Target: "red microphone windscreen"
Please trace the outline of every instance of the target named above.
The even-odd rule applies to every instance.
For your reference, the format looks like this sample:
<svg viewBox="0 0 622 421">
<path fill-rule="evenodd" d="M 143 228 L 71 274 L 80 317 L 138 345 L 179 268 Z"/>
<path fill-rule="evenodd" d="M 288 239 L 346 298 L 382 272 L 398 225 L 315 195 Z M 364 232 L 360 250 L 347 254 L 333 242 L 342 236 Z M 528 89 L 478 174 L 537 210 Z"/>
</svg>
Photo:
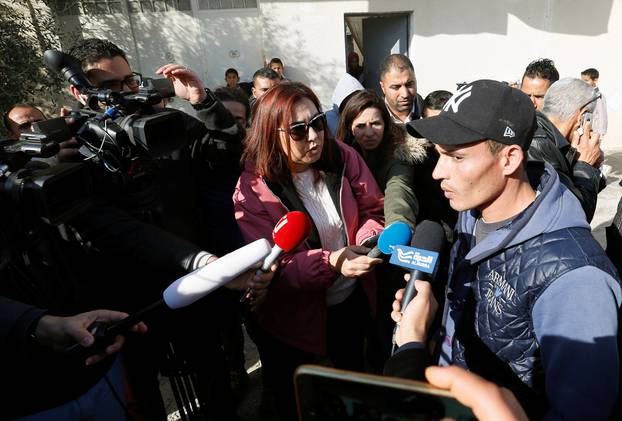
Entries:
<svg viewBox="0 0 622 421">
<path fill-rule="evenodd" d="M 292 211 L 294 212 L 289 212 L 278 221 L 273 231 L 273 239 L 276 245 L 280 247 L 283 251 L 288 252 L 299 246 L 309 235 L 311 231 L 311 222 L 309 218 L 305 213 L 298 211 Z"/>
</svg>

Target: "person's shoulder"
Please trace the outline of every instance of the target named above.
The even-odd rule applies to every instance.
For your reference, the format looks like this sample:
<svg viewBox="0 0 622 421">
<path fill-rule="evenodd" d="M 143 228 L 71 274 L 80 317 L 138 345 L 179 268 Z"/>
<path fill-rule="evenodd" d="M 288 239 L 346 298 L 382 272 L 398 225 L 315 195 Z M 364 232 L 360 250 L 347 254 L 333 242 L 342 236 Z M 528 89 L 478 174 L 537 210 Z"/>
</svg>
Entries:
<svg viewBox="0 0 622 421">
<path fill-rule="evenodd" d="M 342 158 L 346 161 L 362 159 L 357 151 L 351 146 L 347 144 L 343 141 L 337 140 L 331 140 L 334 144 L 335 149 L 338 150 Z"/>
</svg>

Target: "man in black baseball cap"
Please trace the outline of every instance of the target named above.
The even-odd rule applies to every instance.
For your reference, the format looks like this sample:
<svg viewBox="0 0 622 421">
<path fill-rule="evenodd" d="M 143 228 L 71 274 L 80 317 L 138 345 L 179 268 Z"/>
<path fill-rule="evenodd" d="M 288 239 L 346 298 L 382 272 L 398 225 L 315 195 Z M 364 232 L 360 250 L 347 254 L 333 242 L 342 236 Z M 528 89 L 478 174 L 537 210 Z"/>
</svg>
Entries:
<svg viewBox="0 0 622 421">
<path fill-rule="evenodd" d="M 526 151 L 536 127 L 534 107 L 525 101 L 525 95 L 516 89 L 510 88 L 507 84 L 491 80 L 478 80 L 459 89 L 448 101 L 439 115 L 433 118 L 412 121 L 407 126 L 408 132 L 412 135 L 419 138 L 424 137 L 436 144 L 453 145 L 462 145 L 482 140 L 493 140 L 506 145 L 516 144 Z"/>
<path fill-rule="evenodd" d="M 433 173 L 453 208 L 460 212 L 452 254 L 440 349 L 435 361 L 442 365 L 454 364 L 462 366 L 513 391 L 531 419 L 546 417 L 564 419 L 608 419 L 617 399 L 619 376 L 618 353 L 616 338 L 622 291 L 617 273 L 594 238 L 578 200 L 560 181 L 552 165 L 530 161 L 528 177 L 525 154 L 536 126 L 534 107 L 527 95 L 500 82 L 480 80 L 462 87 L 448 102 L 438 116 L 408 123 L 408 130 L 414 136 L 425 137 L 435 144 L 440 157 Z M 405 363 L 425 355 L 427 333 L 436 306 L 430 294 L 418 294 L 401 314 L 396 311 L 392 316 L 401 324 L 395 339 L 400 347 L 385 369 L 386 374 L 398 375 Z"/>
</svg>

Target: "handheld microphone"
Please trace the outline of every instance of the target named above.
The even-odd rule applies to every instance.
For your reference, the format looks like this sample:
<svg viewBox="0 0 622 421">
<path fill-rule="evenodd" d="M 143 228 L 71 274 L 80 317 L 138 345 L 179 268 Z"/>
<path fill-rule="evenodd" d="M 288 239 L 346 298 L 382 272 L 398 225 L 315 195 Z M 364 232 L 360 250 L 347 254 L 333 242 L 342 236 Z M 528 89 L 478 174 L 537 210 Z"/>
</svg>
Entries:
<svg viewBox="0 0 622 421">
<path fill-rule="evenodd" d="M 111 324 L 99 322 L 95 322 L 89 326 L 89 331 L 96 337 L 96 343 L 93 347 L 94 351 L 101 350 L 113 342 L 115 337 L 126 332 L 134 325 L 143 319 L 146 314 L 164 305 L 171 309 L 178 309 L 192 304 L 216 289 L 226 284 L 262 261 L 268 256 L 271 250 L 269 242 L 265 239 L 259 239 L 249 244 L 223 256 L 209 264 L 202 267 L 178 279 L 168 286 L 164 292 L 162 299 L 117 322 Z M 72 352 L 82 348 L 78 343 L 65 349 L 66 352 Z"/>
<path fill-rule="evenodd" d="M 412 234 L 410 227 L 404 222 L 397 221 L 391 224 L 383 230 L 377 239 L 377 243 L 367 255 L 368 257 L 377 258 L 384 254 L 392 254 L 393 250 L 396 245 L 405 245 L 410 243 Z"/>
<path fill-rule="evenodd" d="M 173 282 L 163 293 L 163 301 L 172 310 L 190 305 L 213 290 L 219 288 L 265 259 L 271 253 L 269 242 L 265 239 L 259 239 L 234 251 L 199 269 Z"/>
<path fill-rule="evenodd" d="M 289 252 L 293 250 L 306 240 L 311 231 L 311 222 L 309 218 L 305 213 L 298 211 L 292 211 L 284 215 L 276 224 L 273 231 L 273 235 L 274 245 L 268 256 L 264 259 L 263 263 L 257 274 L 265 273 L 269 272 L 271 266 L 282 252 Z M 252 297 L 252 289 L 248 288 L 240 300 L 240 303 L 244 303 L 248 299 Z"/>
<path fill-rule="evenodd" d="M 405 289 L 401 304 L 402 313 L 409 303 L 415 296 L 417 292 L 415 288 L 415 280 L 425 280 L 429 281 L 436 268 L 439 253 L 446 239 L 444 230 L 438 222 L 425 220 L 416 226 L 415 234 L 412 239 L 411 247 L 400 246 L 396 246 L 389 262 L 403 267 L 411 269 L 410 278 Z M 399 325 L 396 324 L 393 337 L 393 346 L 395 350 L 395 333 Z"/>
</svg>

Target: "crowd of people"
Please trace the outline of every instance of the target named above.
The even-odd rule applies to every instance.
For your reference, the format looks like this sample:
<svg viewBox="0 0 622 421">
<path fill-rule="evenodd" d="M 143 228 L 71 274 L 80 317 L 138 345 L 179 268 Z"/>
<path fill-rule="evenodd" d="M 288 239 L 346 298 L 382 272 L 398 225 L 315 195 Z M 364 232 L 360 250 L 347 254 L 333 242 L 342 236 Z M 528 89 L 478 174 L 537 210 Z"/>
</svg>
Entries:
<svg viewBox="0 0 622 421">
<path fill-rule="evenodd" d="M 71 419 L 167 419 L 158 384 L 158 374 L 191 377 L 204 419 L 236 420 L 236 404 L 247 383 L 242 324 L 258 349 L 262 367 L 264 413 L 281 421 L 297 419 L 293 378 L 296 367 L 310 362 L 348 370 L 425 380 L 448 390 L 481 419 L 614 419 L 620 416 L 619 317 L 622 300 L 617 253 L 606 254 L 589 230 L 599 194 L 606 184 L 600 143 L 607 130 L 606 100 L 596 86 L 599 72 L 588 68 L 577 78 L 561 78 L 551 59 L 537 59 L 528 65 L 518 88 L 501 81 L 479 80 L 464 84 L 453 94 L 445 89 L 419 95 L 413 63 L 405 55 L 389 54 L 379 67 L 381 93 L 363 88 L 363 69 L 355 52 L 348 56 L 348 72 L 336 84 L 332 108 L 325 113 L 312 87 L 285 78 L 283 61 L 275 58 L 254 73 L 251 84 L 243 85 L 235 68 L 226 69 L 224 87 L 208 90 L 195 72 L 179 64 L 166 64 L 154 72 L 172 81 L 176 96 L 191 103 L 197 116 L 184 115 L 184 138 L 171 153 L 151 159 L 145 172 L 135 159 L 124 174 L 103 175 L 94 167 L 94 200 L 90 207 L 57 227 L 20 214 L 17 206 L 3 206 L 1 236 L 0 328 L 5 417 L 22 420 Z M 257 239 L 271 239 L 274 226 L 290 211 L 303 211 L 311 220 L 311 235 L 294 250 L 282 253 L 268 273 L 247 272 L 188 308 L 150 313 L 124 335 L 88 353 L 96 339 L 88 329 L 95 322 L 116 322 L 158 300 L 168 283 Z M 431 282 L 404 279 L 404 271 L 383 258 L 369 256 L 369 240 L 394 223 L 405 223 L 413 233 L 425 219 L 440 223 L 444 234 L 439 266 Z M 137 93 L 142 77 L 132 70 L 124 52 L 109 41 L 89 38 L 70 49 L 93 88 Z M 46 116 L 31 104 L 17 104 L 4 113 L 4 124 L 13 142 Z M 85 157 L 78 131 L 53 158 L 39 159 L 39 166 L 96 161 Z M 100 109 L 77 86 L 68 86 L 80 109 Z M 402 307 L 404 282 L 414 282 L 418 295 Z M 86 352 L 64 352 L 77 342 Z M 249 288 L 251 302 L 238 302 Z"/>
</svg>

